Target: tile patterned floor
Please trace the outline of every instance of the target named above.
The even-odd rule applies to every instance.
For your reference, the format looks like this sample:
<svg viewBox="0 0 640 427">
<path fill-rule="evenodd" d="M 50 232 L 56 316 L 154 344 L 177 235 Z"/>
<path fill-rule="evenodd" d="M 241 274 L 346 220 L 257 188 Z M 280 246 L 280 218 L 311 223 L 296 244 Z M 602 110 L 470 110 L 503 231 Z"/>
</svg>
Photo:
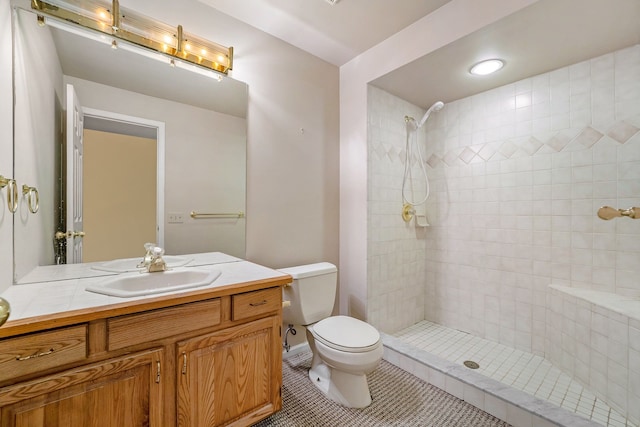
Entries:
<svg viewBox="0 0 640 427">
<path fill-rule="evenodd" d="M 581 415 L 607 427 L 639 427 L 631 423 L 593 394 L 542 357 L 538 356 L 427 321 L 420 322 L 393 335 L 416 347 L 453 362 L 462 364 L 466 360 L 472 360 L 480 365 L 477 372 Z"/>
</svg>

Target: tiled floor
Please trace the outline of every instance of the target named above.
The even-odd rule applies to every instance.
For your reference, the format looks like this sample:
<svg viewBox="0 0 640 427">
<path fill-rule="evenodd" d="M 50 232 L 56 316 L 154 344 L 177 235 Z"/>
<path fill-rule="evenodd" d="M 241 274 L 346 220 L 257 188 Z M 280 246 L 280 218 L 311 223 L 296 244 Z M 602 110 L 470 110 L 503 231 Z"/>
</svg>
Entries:
<svg viewBox="0 0 640 427">
<path fill-rule="evenodd" d="M 480 365 L 477 372 L 586 417 L 607 427 L 639 427 L 631 423 L 588 390 L 583 387 L 542 357 L 518 350 L 453 329 L 427 321 L 423 321 L 393 335 L 416 347 L 453 362 L 462 364 L 466 360 L 474 361 Z"/>
</svg>

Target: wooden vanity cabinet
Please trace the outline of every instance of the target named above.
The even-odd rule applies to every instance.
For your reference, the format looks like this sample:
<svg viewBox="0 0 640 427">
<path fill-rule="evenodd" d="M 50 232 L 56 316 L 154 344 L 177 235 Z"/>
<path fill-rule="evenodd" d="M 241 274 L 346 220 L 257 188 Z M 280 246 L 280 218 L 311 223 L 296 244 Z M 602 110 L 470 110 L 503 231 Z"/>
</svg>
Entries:
<svg viewBox="0 0 640 427">
<path fill-rule="evenodd" d="M 279 342 L 280 320 L 276 315 L 239 326 L 195 338 L 178 343 L 177 354 L 180 362 L 177 367 L 178 383 L 178 427 L 190 427 L 231 425 L 250 425 L 271 414 L 280 408 L 280 387 L 281 367 L 279 358 L 274 358 L 273 351 L 274 341 Z"/>
<path fill-rule="evenodd" d="M 177 364 L 176 368 L 177 382 L 177 427 L 230 426 L 249 426 L 281 409 L 282 363 L 281 328 L 281 287 L 260 290 L 232 295 L 229 302 L 229 320 L 234 326 L 178 342 L 176 349 Z"/>
<path fill-rule="evenodd" d="M 162 426 L 162 397 L 161 382 L 162 350 L 154 350 L 117 358 L 0 389 L 0 426 L 5 427 L 81 427 Z"/>
<path fill-rule="evenodd" d="M 149 310 L 142 310 L 115 316 L 94 319 L 90 322 L 8 338 L 0 339 L 0 369 L 7 377 L 0 384 L 10 384 L 0 387 L 0 427 L 81 427 L 190 426 L 194 427 L 233 426 L 249 426 L 281 409 L 282 356 L 281 349 L 281 288 L 276 286 Z M 21 366 L 21 371 L 12 375 L 18 382 L 12 385 L 11 376 L 4 369 L 17 364 Z M 57 358 L 62 364 L 60 373 L 45 360 Z M 49 338 L 42 346 L 35 345 L 39 338 Z M 2 348 L 12 350 L 3 360 Z M 16 358 L 24 355 L 28 358 L 18 363 Z"/>
</svg>

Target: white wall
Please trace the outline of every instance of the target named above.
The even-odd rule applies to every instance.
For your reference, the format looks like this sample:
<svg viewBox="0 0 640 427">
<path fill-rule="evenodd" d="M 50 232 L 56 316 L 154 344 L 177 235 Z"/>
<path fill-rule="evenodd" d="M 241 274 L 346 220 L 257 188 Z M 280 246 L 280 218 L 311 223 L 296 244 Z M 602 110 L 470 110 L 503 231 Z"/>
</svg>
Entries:
<svg viewBox="0 0 640 427">
<path fill-rule="evenodd" d="M 338 102 L 338 68 L 194 0 L 180 1 L 130 0 L 126 6 L 171 25 L 183 25 L 186 31 L 235 49 L 233 77 L 249 84 L 247 176 L 247 259 L 275 268 L 325 260 L 338 264 L 338 157 L 339 153 L 338 128 L 339 113 Z M 11 258 L 10 238 L 3 239 L 0 247 L 9 254 L 0 261 Z M 10 90 L 3 91 L 2 102 L 10 106 Z M 10 59 L 10 50 L 2 56 L 3 64 Z M 3 224 L 0 229 L 4 234 L 8 228 Z M 2 133 L 12 126 L 2 126 Z M 3 113 L 2 120 L 12 116 Z M 2 272 L 12 270 L 9 264 Z M 11 74 L 3 72 L 2 79 Z M 3 44 L 10 38 L 2 37 Z M 1 25 L 6 30 L 10 25 Z"/>
<path fill-rule="evenodd" d="M 21 196 L 21 202 L 14 218 L 15 236 L 14 249 L 17 261 L 14 276 L 17 280 L 37 266 L 52 264 L 54 259 L 53 236 L 56 230 L 52 213 L 57 205 L 58 194 L 56 194 L 57 182 L 55 156 L 62 138 L 60 119 L 63 107 L 63 99 L 62 70 L 49 31 L 42 31 L 31 13 L 26 16 L 18 15 L 15 42 L 20 48 L 16 50 L 15 61 L 15 91 L 16 95 L 15 112 L 15 176 L 20 188 L 25 184 L 36 187 L 39 193 L 40 207 L 37 214 L 30 213 L 25 198 Z M 49 236 L 45 240 L 42 236 Z"/>
<path fill-rule="evenodd" d="M 0 95 L 0 144 L 0 175 L 9 178 L 13 177 L 13 118 L 12 91 L 12 58 L 11 11 L 9 2 L 2 1 L 0 5 Z M 11 285 L 13 276 L 13 217 L 7 209 L 6 200 L 7 193 L 6 188 L 0 191 L 0 293 Z"/>
<path fill-rule="evenodd" d="M 340 230 L 341 312 L 360 317 L 366 317 L 367 286 L 367 83 L 385 74 L 533 3 L 536 0 L 492 0 L 483 2 L 482 8 L 478 8 L 475 0 L 453 0 L 442 7 L 357 57 L 340 68 Z M 386 58 L 383 63 L 379 58 Z"/>
<path fill-rule="evenodd" d="M 65 82 L 73 85 L 83 107 L 123 114 L 165 123 L 165 194 L 164 198 L 165 226 L 165 249 L 167 254 L 178 254 L 217 251 L 227 252 L 232 255 L 243 256 L 245 231 L 243 220 L 230 223 L 214 223 L 210 220 L 194 220 L 189 215 L 189 211 L 219 211 L 223 209 L 241 211 L 245 210 L 245 176 L 244 169 L 246 145 L 246 120 L 212 111 L 176 102 L 148 96 L 76 78 L 65 76 Z M 168 223 L 167 214 L 176 212 L 184 215 L 184 223 Z M 222 242 L 223 237 L 230 241 L 228 245 Z M 144 191 L 143 187 L 136 191 Z M 138 184 L 132 181 L 134 187 Z"/>
<path fill-rule="evenodd" d="M 275 268 L 319 261 L 338 262 L 338 68 L 194 0 L 178 2 L 171 1 L 131 0 L 126 6 L 171 25 L 182 24 L 187 31 L 227 46 L 233 46 L 235 51 L 233 77 L 249 84 L 247 178 L 247 259 Z"/>
</svg>

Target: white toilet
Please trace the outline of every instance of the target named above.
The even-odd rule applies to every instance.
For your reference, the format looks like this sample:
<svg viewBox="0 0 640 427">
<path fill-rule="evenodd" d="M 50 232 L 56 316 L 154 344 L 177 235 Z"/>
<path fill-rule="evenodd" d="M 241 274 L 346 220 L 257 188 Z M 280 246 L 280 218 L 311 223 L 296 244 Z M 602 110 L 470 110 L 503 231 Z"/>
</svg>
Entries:
<svg viewBox="0 0 640 427">
<path fill-rule="evenodd" d="M 383 347 L 379 332 L 372 326 L 360 320 L 346 316 L 331 316 L 334 304 L 337 284 L 337 268 L 332 264 L 324 262 L 288 268 L 278 270 L 293 277 L 293 284 L 283 289 L 283 299 L 291 301 L 291 305 L 283 309 L 283 320 L 285 324 L 304 325 L 307 330 L 307 337 L 313 356 L 309 377 L 314 385 L 330 399 L 347 407 L 363 408 L 372 403 L 366 376 L 377 367 L 383 355 Z"/>
</svg>

